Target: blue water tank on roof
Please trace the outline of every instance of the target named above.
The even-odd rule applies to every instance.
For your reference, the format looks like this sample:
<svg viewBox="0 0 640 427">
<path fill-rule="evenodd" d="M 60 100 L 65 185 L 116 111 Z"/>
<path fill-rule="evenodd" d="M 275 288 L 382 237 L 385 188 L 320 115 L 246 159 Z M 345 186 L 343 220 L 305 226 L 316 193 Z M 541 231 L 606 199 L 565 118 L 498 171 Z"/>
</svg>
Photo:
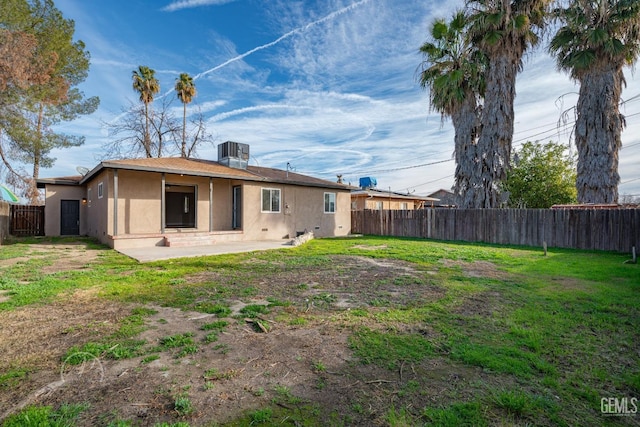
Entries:
<svg viewBox="0 0 640 427">
<path fill-rule="evenodd" d="M 359 179 L 359 184 L 362 189 L 374 188 L 377 186 L 377 182 L 376 178 L 370 177 L 363 177 Z"/>
</svg>

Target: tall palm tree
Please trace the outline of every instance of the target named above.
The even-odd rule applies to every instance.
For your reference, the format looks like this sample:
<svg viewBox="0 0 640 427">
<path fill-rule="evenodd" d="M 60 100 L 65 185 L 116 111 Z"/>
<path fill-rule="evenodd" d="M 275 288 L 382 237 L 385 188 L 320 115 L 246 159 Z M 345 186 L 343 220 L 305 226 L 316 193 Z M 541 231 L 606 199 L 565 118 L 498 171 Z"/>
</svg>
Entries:
<svg viewBox="0 0 640 427">
<path fill-rule="evenodd" d="M 421 86 L 429 89 L 429 97 L 430 107 L 441 113 L 442 119 L 451 118 L 455 132 L 454 141 L 456 166 L 454 191 L 458 206 L 465 208 L 473 207 L 477 197 L 475 184 L 479 181 L 480 173 L 476 145 L 479 128 L 480 110 L 478 103 L 484 92 L 484 70 L 486 66 L 485 56 L 471 44 L 466 33 L 468 20 L 464 12 L 457 11 L 448 24 L 441 18 L 432 23 L 429 40 L 420 47 L 425 59 L 419 78 Z"/>
<path fill-rule="evenodd" d="M 176 79 L 175 88 L 178 98 L 183 104 L 183 119 L 182 136 L 181 157 L 187 157 L 186 142 L 186 105 L 192 101 L 196 94 L 196 90 L 193 78 L 186 73 L 181 73 L 178 79 Z"/>
<path fill-rule="evenodd" d="M 140 101 L 143 102 L 145 109 L 145 126 L 144 143 L 143 143 L 147 157 L 153 157 L 151 149 L 151 143 L 149 131 L 149 104 L 153 102 L 154 97 L 160 90 L 159 82 L 155 77 L 155 71 L 149 67 L 140 65 L 138 69 L 133 71 L 132 75 L 134 91 L 138 92 L 140 96 Z"/>
<path fill-rule="evenodd" d="M 498 207 L 506 201 L 500 189 L 510 165 L 510 159 L 514 122 L 514 112 L 515 86 L 517 73 L 522 70 L 522 59 L 527 49 L 538 44 L 539 38 L 535 31 L 543 28 L 548 7 L 552 0 L 468 0 L 467 5 L 471 9 L 469 33 L 475 45 L 488 56 L 485 97 L 478 145 L 483 170 L 481 183 L 483 190 L 481 199 L 477 201 L 476 207 L 489 208 Z"/>
<path fill-rule="evenodd" d="M 640 0 L 571 0 L 567 6 L 556 10 L 554 14 L 563 24 L 551 41 L 549 50 L 555 56 L 558 68 L 569 73 L 572 79 L 580 83 L 580 88 L 576 111 L 575 138 L 578 154 L 577 177 L 576 184 L 579 203 L 616 203 L 618 199 L 618 186 L 620 179 L 618 172 L 618 153 L 621 146 L 621 134 L 625 124 L 624 116 L 618 110 L 624 78 L 623 67 L 633 65 L 640 55 Z"/>
</svg>

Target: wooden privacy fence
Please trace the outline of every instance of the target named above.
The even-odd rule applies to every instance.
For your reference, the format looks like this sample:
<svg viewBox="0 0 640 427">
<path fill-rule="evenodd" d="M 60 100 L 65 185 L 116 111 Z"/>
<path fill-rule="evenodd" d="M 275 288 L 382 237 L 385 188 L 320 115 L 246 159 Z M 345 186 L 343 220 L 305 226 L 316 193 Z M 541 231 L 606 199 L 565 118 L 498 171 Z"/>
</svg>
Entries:
<svg viewBox="0 0 640 427">
<path fill-rule="evenodd" d="M 14 236 L 44 236 L 44 206 L 11 205 L 10 234 Z"/>
<path fill-rule="evenodd" d="M 640 209 L 433 209 L 411 210 L 374 210 L 352 211 L 352 233 L 391 236 L 426 238 L 441 240 L 479 242 L 516 245 L 541 246 L 546 242 L 547 246 L 554 247 L 625 252 L 630 252 L 633 246 L 640 247 Z"/>
</svg>

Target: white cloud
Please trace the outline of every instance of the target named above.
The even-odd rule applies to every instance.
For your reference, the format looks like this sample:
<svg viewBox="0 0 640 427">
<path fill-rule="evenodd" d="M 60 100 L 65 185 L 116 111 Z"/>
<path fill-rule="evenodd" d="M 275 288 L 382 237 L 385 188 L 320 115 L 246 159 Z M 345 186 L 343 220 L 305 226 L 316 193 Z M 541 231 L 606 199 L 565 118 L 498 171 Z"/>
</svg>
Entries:
<svg viewBox="0 0 640 427">
<path fill-rule="evenodd" d="M 187 113 L 194 114 L 198 108 L 207 117 L 208 130 L 218 136 L 218 143 L 229 140 L 251 144 L 252 162 L 284 169 L 288 161 L 300 172 L 333 180 L 338 172 L 344 174 L 346 180 L 356 184 L 359 177 L 375 173 L 380 187 L 425 194 L 452 185 L 455 166 L 450 160 L 453 149 L 453 128 L 449 121 L 441 122 L 439 115 L 429 112 L 428 95 L 416 82 L 416 73 L 422 58 L 417 49 L 426 40 L 428 26 L 435 17 L 448 17 L 464 1 L 330 0 L 315 3 L 272 0 L 268 2 L 256 2 L 263 20 L 255 43 L 207 28 L 194 34 L 197 44 L 172 51 L 167 41 L 159 42 L 163 34 L 148 33 L 143 37 L 110 38 L 92 27 L 99 16 L 82 25 L 90 36 L 87 42 L 94 59 L 88 83 L 99 89 L 104 102 L 96 117 L 113 118 L 127 99 L 136 96 L 131 88 L 131 72 L 140 62 L 158 70 L 164 96 L 170 96 L 178 68 L 183 67 L 196 77 L 197 96 Z M 563 74 L 557 73 L 553 62 L 542 48 L 529 56 L 517 81 L 514 146 L 528 139 L 570 141 L 570 130 L 561 132 L 556 125 L 562 111 L 576 104 L 576 95 L 564 96 L 564 106 L 556 103 L 560 96 L 579 88 Z M 623 134 L 624 148 L 620 154 L 621 193 L 640 193 L 640 179 L 624 183 L 640 177 L 640 116 L 631 116 L 640 111 L 640 99 L 627 105 L 628 127 Z M 87 152 L 97 151 L 106 138 L 95 116 L 74 121 L 74 126 L 88 138 L 85 147 L 61 152 L 53 174 L 66 175 L 74 171 L 63 169 L 72 163 L 87 164 Z M 627 100 L 640 92 L 640 79 L 629 74 L 623 97 Z M 219 4 L 223 1 L 182 1 L 170 3 L 176 9 Z M 201 157 L 216 159 L 216 149 L 200 149 Z M 179 15 L 159 13 L 158 19 L 177 19 Z"/>
<path fill-rule="evenodd" d="M 180 1 L 175 1 L 166 6 L 161 9 L 163 11 L 172 12 L 183 9 L 214 5 L 214 6 L 226 4 L 237 0 L 178 0 Z"/>
</svg>

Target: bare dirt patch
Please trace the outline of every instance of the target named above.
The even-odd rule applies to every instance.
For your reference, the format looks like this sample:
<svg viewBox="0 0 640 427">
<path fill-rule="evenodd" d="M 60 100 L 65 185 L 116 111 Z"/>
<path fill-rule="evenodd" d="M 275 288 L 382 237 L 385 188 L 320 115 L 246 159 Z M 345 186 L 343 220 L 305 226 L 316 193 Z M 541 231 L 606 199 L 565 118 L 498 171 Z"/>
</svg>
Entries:
<svg viewBox="0 0 640 427">
<path fill-rule="evenodd" d="M 270 297 L 289 302 L 296 307 L 303 308 L 307 311 L 316 308 L 324 310 L 333 309 L 366 308 L 380 306 L 412 306 L 437 299 L 444 295 L 444 290 L 432 283 L 430 272 L 421 270 L 411 263 L 388 259 L 374 259 L 358 256 L 330 256 L 323 264 L 316 266 L 305 266 L 263 274 L 258 278 L 248 278 L 228 277 L 229 281 L 235 281 L 255 289 L 256 298 L 265 298 Z M 212 271 L 185 278 L 190 283 L 214 283 L 226 280 L 223 273 Z"/>
<path fill-rule="evenodd" d="M 148 329 L 138 337 L 156 345 L 163 336 L 192 332 L 199 352 L 179 358 L 176 351 L 162 351 L 159 358 L 149 363 L 141 363 L 142 357 L 120 361 L 98 359 L 77 367 L 61 366 L 59 362 L 33 376 L 20 388 L 11 392 L 12 399 L 4 399 L 0 406 L 17 408 L 27 403 L 58 406 L 64 403 L 77 402 L 89 403 L 90 407 L 82 416 L 79 425 L 104 425 L 115 419 L 128 419 L 136 425 L 151 426 L 160 422 L 186 421 L 193 425 L 230 421 L 249 411 L 267 407 L 275 401 L 286 410 L 302 405 L 314 405 L 327 417 L 335 413 L 339 417 L 322 425 L 333 425 L 345 414 L 350 414 L 351 425 L 386 425 L 385 416 L 390 405 L 408 405 L 413 400 L 416 408 L 438 403 L 442 397 L 451 393 L 473 397 L 468 385 L 483 375 L 478 369 L 454 365 L 439 359 L 404 365 L 398 370 L 390 370 L 371 365 L 363 365 L 354 359 L 348 345 L 350 330 L 337 321 L 317 321 L 300 327 L 283 324 L 270 320 L 270 333 L 259 333 L 243 321 L 234 322 L 212 343 L 203 343 L 206 332 L 199 329 L 215 317 L 168 308 L 155 307 L 159 312 L 148 318 Z M 174 407 L 176 396 L 186 394 L 195 408 L 191 415 L 181 417 Z M 402 395 L 407 385 L 422 388 L 422 393 Z M 73 343 L 67 342 L 56 345 L 58 352 Z M 48 360 L 60 360 L 52 355 Z"/>
<path fill-rule="evenodd" d="M 0 290 L 0 303 L 8 301 L 10 298 L 10 292 L 5 290 Z"/>
<path fill-rule="evenodd" d="M 441 262 L 445 267 L 459 267 L 466 277 L 477 278 L 484 278 L 502 280 L 510 277 L 510 274 L 497 269 L 496 265 L 487 261 L 477 261 L 471 262 L 446 259 L 441 260 Z"/>
<path fill-rule="evenodd" d="M 456 313 L 465 316 L 481 316 L 486 317 L 490 316 L 504 304 L 504 301 L 501 301 L 501 293 L 490 291 L 485 291 L 465 298 L 462 302 L 454 311 Z"/>
<path fill-rule="evenodd" d="M 78 291 L 64 300 L 56 301 L 45 306 L 27 307 L 0 312 L 0 374 L 23 369 L 29 372 L 28 380 L 0 394 L 0 408 L 15 408 L 29 402 L 33 392 L 58 379 L 62 355 L 74 345 L 97 339 L 103 335 L 113 332 L 117 327 L 118 321 L 128 313 L 125 306 L 98 299 L 91 291 Z"/>
<path fill-rule="evenodd" d="M 25 256 L 0 260 L 0 268 L 11 266 L 31 260 L 36 259 L 41 259 L 47 261 L 51 261 L 51 264 L 42 267 L 42 273 L 47 274 L 86 268 L 97 259 L 99 254 L 104 249 L 88 249 L 85 242 L 69 242 L 62 244 L 38 243 L 29 245 L 29 249 Z"/>
</svg>

